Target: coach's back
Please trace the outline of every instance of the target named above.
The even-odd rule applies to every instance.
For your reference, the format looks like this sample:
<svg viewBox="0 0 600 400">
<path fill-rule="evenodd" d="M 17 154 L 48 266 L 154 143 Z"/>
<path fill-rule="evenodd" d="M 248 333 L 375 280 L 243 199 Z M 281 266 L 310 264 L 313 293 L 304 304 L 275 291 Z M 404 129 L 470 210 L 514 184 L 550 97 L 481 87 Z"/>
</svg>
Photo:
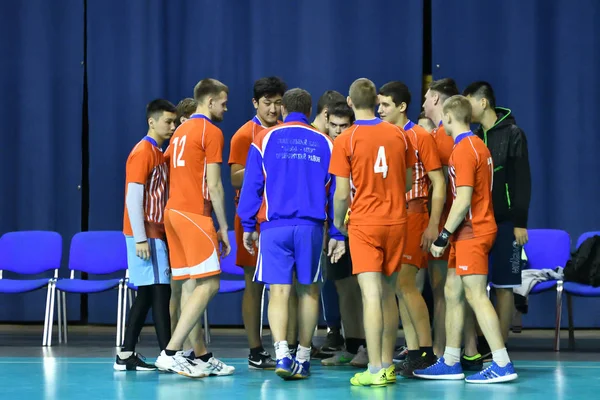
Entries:
<svg viewBox="0 0 600 400">
<path fill-rule="evenodd" d="M 261 180 L 245 177 L 238 212 L 243 219 L 248 210 L 254 210 L 257 202 L 261 202 L 256 222 L 261 223 L 261 231 L 276 226 L 316 224 L 322 225 L 327 217 L 326 206 L 331 178 L 328 170 L 333 144 L 329 137 L 311 127 L 305 115 L 293 112 L 286 116 L 285 123 L 261 132 L 256 136 L 248 155 L 246 173 L 260 173 L 264 175 L 264 192 L 260 193 L 262 186 L 250 187 L 248 186 Z M 250 168 L 250 164 L 257 166 L 261 168 Z"/>
<path fill-rule="evenodd" d="M 407 168 L 411 168 L 415 161 L 414 151 L 404 132 L 398 127 L 376 118 L 368 120 L 357 120 L 351 127 L 336 138 L 336 150 L 342 154 L 335 154 L 331 169 L 332 173 L 342 176 L 350 176 L 352 191 L 351 213 L 350 224 L 363 225 L 392 225 L 405 223 L 407 214 L 406 207 Z"/>
</svg>

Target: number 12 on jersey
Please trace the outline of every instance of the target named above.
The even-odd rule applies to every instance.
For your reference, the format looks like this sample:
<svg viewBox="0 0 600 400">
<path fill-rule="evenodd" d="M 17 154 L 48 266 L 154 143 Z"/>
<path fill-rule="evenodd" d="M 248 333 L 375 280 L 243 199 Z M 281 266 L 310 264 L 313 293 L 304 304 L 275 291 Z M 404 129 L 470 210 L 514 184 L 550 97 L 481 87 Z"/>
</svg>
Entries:
<svg viewBox="0 0 600 400">
<path fill-rule="evenodd" d="M 374 167 L 374 172 L 383 174 L 383 178 L 387 178 L 388 168 L 384 146 L 380 146 L 378 150 L 377 157 Z"/>
<path fill-rule="evenodd" d="M 173 147 L 173 168 L 181 167 L 185 167 L 185 160 L 183 159 L 183 155 L 186 142 L 186 136 L 182 136 L 181 138 L 175 138 L 172 143 Z M 178 154 L 178 145 L 180 149 Z"/>
</svg>

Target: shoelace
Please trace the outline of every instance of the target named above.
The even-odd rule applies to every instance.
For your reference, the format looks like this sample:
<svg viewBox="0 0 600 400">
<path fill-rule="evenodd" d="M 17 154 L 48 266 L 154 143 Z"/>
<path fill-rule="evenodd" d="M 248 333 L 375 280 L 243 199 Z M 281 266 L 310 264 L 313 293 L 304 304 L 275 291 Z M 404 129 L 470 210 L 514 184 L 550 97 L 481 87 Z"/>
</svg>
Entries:
<svg viewBox="0 0 600 400">
<path fill-rule="evenodd" d="M 488 379 L 493 378 L 498 374 L 495 374 L 492 370 L 492 368 L 493 364 L 492 364 L 480 372 L 481 376 Z"/>
</svg>

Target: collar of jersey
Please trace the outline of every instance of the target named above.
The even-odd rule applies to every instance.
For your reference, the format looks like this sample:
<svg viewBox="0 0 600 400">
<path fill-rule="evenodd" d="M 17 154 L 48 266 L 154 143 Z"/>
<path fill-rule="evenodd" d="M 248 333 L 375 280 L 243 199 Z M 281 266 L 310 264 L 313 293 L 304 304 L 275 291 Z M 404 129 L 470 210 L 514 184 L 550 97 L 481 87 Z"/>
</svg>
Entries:
<svg viewBox="0 0 600 400">
<path fill-rule="evenodd" d="M 284 121 L 285 123 L 294 122 L 300 122 L 305 124 L 310 125 L 307 116 L 299 112 L 292 112 L 287 115 L 287 116 Z"/>
<path fill-rule="evenodd" d="M 379 118 L 375 117 L 373 119 L 365 120 L 357 120 L 353 123 L 357 125 L 369 126 L 373 126 L 378 124 L 382 122 L 383 121 Z"/>
<path fill-rule="evenodd" d="M 468 131 L 463 133 L 462 133 L 458 135 L 455 139 L 455 145 L 456 145 L 465 138 L 469 136 L 474 136 L 473 132 L 472 131 Z"/>
</svg>

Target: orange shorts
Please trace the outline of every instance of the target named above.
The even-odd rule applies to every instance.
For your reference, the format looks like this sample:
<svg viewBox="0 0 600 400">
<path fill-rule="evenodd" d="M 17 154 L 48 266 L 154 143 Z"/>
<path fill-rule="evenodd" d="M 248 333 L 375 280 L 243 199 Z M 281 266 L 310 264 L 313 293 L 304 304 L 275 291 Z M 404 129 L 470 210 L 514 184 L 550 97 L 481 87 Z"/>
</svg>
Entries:
<svg viewBox="0 0 600 400">
<path fill-rule="evenodd" d="M 451 243 L 450 248 L 450 253 L 449 257 L 448 268 L 456 268 L 456 275 L 488 275 L 488 271 L 489 253 L 495 241 L 496 233 L 492 234 L 470 239 L 459 240 Z"/>
<path fill-rule="evenodd" d="M 211 217 L 170 209 L 165 209 L 165 228 L 167 239 L 173 280 L 195 279 L 220 274 L 220 267 L 217 234 Z"/>
<path fill-rule="evenodd" d="M 402 258 L 402 264 L 407 264 L 416 266 L 418 268 L 427 268 L 427 252 L 424 252 L 421 248 L 421 241 L 423 234 L 427 227 L 429 222 L 429 215 L 425 212 L 408 212 L 407 227 L 407 232 L 406 243 Z"/>
<path fill-rule="evenodd" d="M 399 225 L 379 226 L 361 226 L 349 225 L 348 229 L 350 253 L 352 256 L 352 272 L 354 275 L 367 272 L 378 272 L 390 276 L 395 272 L 399 271 L 402 261 L 402 254 L 404 250 L 407 228 L 406 224 Z"/>
<path fill-rule="evenodd" d="M 241 267 L 256 268 L 257 264 L 258 249 L 255 245 L 255 255 L 253 256 L 246 250 L 243 244 L 243 228 L 240 217 L 236 213 L 234 221 L 234 228 L 236 239 L 236 265 Z M 259 226 L 257 223 L 257 232 L 259 232 Z"/>
</svg>

